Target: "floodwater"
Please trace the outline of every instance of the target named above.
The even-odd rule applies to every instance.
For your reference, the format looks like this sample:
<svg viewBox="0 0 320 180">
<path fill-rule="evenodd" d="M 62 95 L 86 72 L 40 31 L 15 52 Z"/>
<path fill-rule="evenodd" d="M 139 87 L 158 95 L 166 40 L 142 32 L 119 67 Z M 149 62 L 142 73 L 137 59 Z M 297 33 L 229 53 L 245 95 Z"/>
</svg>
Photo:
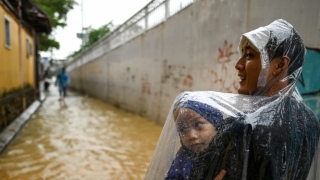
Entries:
<svg viewBox="0 0 320 180">
<path fill-rule="evenodd" d="M 60 180 L 64 179 L 107 180 L 136 180 L 143 179 L 151 159 L 162 128 L 162 127 L 140 117 L 115 108 L 98 100 L 82 96 L 74 96 L 68 97 L 63 101 L 59 101 L 57 96 L 49 96 L 38 111 L 33 117 L 24 127 L 12 143 L 0 157 L 0 179 L 12 179 L 16 180 L 37 179 L 55 179 Z"/>
</svg>

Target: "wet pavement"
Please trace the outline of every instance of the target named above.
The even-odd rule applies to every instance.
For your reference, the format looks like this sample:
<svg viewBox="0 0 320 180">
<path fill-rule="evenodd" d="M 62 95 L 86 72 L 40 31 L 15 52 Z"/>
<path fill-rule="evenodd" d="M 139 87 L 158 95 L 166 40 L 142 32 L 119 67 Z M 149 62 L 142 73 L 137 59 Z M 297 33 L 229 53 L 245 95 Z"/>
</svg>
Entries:
<svg viewBox="0 0 320 180">
<path fill-rule="evenodd" d="M 162 127 L 136 115 L 122 111 L 98 100 L 80 95 L 75 93 L 71 93 L 66 97 L 64 101 L 60 101 L 57 88 L 52 85 L 46 99 L 38 111 L 32 117 L 5 151 L 0 156 L 0 179 L 12 179 L 16 180 L 35 179 L 59 179 L 112 180 L 116 179 L 121 180 L 138 180 L 143 178 L 150 161 L 162 128 Z"/>
</svg>

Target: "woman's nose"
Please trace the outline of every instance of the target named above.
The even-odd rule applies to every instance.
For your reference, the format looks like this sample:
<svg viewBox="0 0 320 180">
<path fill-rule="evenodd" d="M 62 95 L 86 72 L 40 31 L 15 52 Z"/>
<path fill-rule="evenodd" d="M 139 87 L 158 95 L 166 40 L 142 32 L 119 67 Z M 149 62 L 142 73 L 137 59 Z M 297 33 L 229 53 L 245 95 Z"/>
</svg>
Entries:
<svg viewBox="0 0 320 180">
<path fill-rule="evenodd" d="M 235 68 L 239 71 L 243 70 L 244 68 L 243 60 L 242 59 L 244 58 L 240 58 L 237 62 L 235 66 Z"/>
</svg>

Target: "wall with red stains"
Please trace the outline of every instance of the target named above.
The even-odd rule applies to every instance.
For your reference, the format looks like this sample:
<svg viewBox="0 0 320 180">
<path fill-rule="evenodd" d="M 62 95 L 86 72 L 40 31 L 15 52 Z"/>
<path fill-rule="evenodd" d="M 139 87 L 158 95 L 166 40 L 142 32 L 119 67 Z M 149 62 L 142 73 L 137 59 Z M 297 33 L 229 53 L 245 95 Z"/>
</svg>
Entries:
<svg viewBox="0 0 320 180">
<path fill-rule="evenodd" d="M 187 91 L 206 90 L 235 93 L 237 92 L 238 81 L 237 72 L 234 67 L 240 55 L 237 49 L 240 37 L 243 33 L 261 26 L 266 25 L 279 17 L 289 20 L 296 27 L 302 35 L 317 29 L 317 24 L 311 25 L 304 31 L 302 20 L 291 17 L 295 9 L 286 9 L 286 13 L 271 13 L 267 16 L 260 17 L 258 12 L 252 5 L 268 6 L 266 1 L 243 1 L 221 0 L 214 1 L 208 0 L 198 0 L 180 12 L 171 17 L 164 22 L 145 32 L 139 36 L 87 63 L 71 71 L 71 86 L 123 109 L 143 116 L 159 124 L 163 124 L 175 98 L 180 92 Z M 307 3 L 302 12 L 307 11 L 312 7 L 312 3 Z M 297 6 L 300 2 L 285 0 L 293 6 Z M 314 44 L 314 40 L 310 39 L 306 44 Z M 79 57 L 79 61 L 85 57 Z"/>
</svg>

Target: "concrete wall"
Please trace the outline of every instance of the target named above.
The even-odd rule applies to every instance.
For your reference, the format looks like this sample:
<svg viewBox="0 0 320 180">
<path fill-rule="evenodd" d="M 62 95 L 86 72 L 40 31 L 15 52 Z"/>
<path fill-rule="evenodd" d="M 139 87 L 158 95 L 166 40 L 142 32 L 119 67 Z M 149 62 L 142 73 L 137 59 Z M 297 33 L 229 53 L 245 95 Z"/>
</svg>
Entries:
<svg viewBox="0 0 320 180">
<path fill-rule="evenodd" d="M 187 90 L 210 90 L 226 92 L 236 92 L 238 82 L 237 73 L 234 66 L 239 56 L 237 49 L 239 37 L 245 32 L 270 23 L 275 19 L 284 18 L 293 24 L 304 39 L 307 46 L 320 49 L 320 0 L 310 0 L 304 3 L 297 0 L 284 0 L 280 2 L 276 0 L 249 0 L 245 1 L 221 0 L 198 0 L 186 8 L 159 25 L 124 44 L 117 48 L 110 51 L 110 46 L 107 41 L 102 41 L 80 56 L 72 63 L 73 68 L 77 62 L 79 67 L 70 69 L 72 87 L 85 92 L 117 106 L 143 116 L 159 124 L 163 124 L 175 97 L 181 92 Z"/>
</svg>

